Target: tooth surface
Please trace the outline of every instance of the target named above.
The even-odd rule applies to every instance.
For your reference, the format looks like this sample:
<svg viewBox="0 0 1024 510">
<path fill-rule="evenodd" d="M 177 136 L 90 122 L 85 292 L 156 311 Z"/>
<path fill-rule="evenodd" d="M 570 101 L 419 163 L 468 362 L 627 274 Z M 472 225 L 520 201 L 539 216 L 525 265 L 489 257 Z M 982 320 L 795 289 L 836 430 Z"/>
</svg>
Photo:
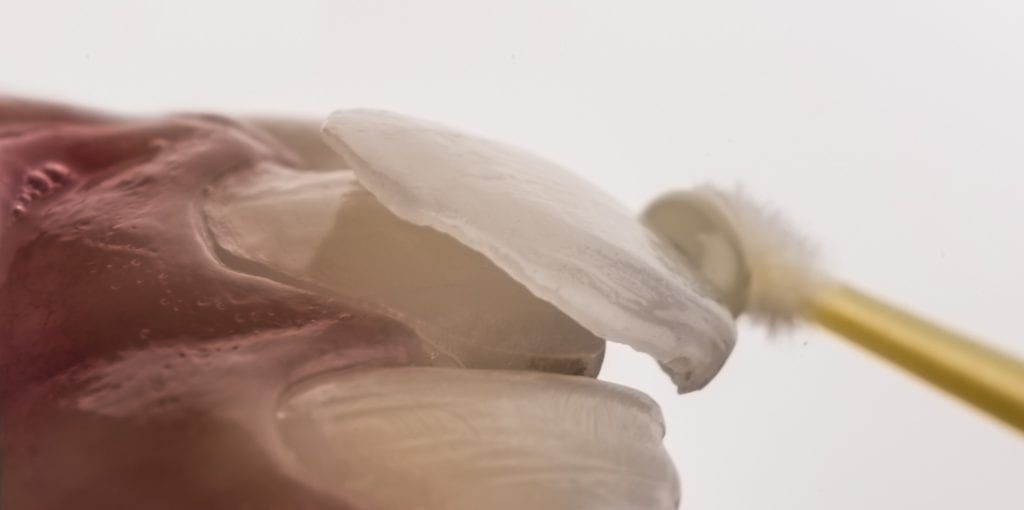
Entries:
<svg viewBox="0 0 1024 510">
<path fill-rule="evenodd" d="M 357 370 L 324 375 L 300 384 L 285 394 L 277 413 L 278 429 L 285 445 L 325 490 L 346 496 L 355 504 L 380 510 L 491 510 L 522 509 L 545 510 L 653 510 L 677 508 L 679 487 L 674 468 L 661 442 L 664 431 L 660 410 L 648 397 L 627 388 L 586 378 L 531 372 L 450 369 L 425 367 Z"/>
<path fill-rule="evenodd" d="M 302 172 L 269 166 L 227 179 L 210 189 L 204 211 L 215 244 L 233 256 L 260 264 L 270 278 L 287 277 L 380 307 L 414 328 L 438 351 L 437 363 L 482 368 L 531 369 L 596 376 L 603 356 L 605 343 L 552 305 L 536 297 L 485 257 L 445 234 L 398 219 L 361 186 L 350 171 Z"/>
<path fill-rule="evenodd" d="M 560 166 L 511 147 L 458 132 L 444 126 L 380 111 L 355 110 L 335 112 L 324 125 L 324 137 L 345 159 L 364 186 L 401 219 L 435 228 L 483 253 L 537 295 L 550 302 L 602 338 L 628 344 L 657 358 L 682 392 L 700 388 L 716 374 L 736 341 L 731 315 L 711 297 L 686 261 L 666 250 L 637 219 L 605 193 Z"/>
</svg>

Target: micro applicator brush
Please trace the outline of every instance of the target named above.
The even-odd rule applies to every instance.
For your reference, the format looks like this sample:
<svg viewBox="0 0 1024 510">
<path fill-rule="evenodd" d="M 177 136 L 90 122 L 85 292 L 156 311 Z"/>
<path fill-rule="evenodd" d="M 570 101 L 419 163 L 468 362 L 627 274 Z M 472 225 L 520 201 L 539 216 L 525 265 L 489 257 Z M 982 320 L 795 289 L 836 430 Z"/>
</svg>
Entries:
<svg viewBox="0 0 1024 510">
<path fill-rule="evenodd" d="M 669 194 L 658 199 L 644 212 L 644 223 L 694 263 L 735 315 L 745 313 L 774 329 L 801 319 L 816 323 L 885 358 L 938 387 L 1024 432 L 1024 364 L 1020 361 L 872 297 L 830 277 L 815 264 L 814 250 L 775 213 L 738 192 L 727 192 L 711 187 L 702 187 L 694 190 Z"/>
</svg>

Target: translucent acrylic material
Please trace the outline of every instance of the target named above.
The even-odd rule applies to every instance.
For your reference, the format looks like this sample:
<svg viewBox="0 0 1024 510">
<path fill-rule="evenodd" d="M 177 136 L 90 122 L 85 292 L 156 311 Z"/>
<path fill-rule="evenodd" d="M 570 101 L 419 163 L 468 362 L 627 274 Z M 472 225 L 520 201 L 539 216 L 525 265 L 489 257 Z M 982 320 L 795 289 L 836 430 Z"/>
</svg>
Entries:
<svg viewBox="0 0 1024 510">
<path fill-rule="evenodd" d="M 735 331 L 730 313 L 712 299 L 684 260 L 667 250 L 632 215 L 602 191 L 560 166 L 509 146 L 457 132 L 446 127 L 385 112 L 360 110 L 335 112 L 324 126 L 325 137 L 355 171 L 359 181 L 398 217 L 415 224 L 433 227 L 478 250 L 540 297 L 549 301 L 603 339 L 624 342 L 659 359 L 681 392 L 701 388 L 717 373 L 734 345 Z"/>
</svg>

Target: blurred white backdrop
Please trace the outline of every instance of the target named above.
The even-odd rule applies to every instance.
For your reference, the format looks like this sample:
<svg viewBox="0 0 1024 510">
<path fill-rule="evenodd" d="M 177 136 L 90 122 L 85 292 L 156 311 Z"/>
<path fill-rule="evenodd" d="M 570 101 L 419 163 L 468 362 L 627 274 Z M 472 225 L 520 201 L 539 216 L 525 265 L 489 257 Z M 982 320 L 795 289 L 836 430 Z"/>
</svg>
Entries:
<svg viewBox="0 0 1024 510">
<path fill-rule="evenodd" d="M 434 119 L 531 149 L 582 173 L 638 211 L 659 192 L 707 181 L 742 185 L 754 195 L 774 202 L 816 241 L 835 273 L 1024 357 L 1018 307 L 1024 302 L 1024 33 L 1024 4 L 1016 1 L 865 0 L 857 2 L 723 0 L 711 1 L 356 1 L 218 2 L 192 0 L 53 2 L 0 0 L 0 91 L 132 112 L 195 109 L 300 113 L 320 117 L 338 107 L 380 107 Z M 702 392 L 678 397 L 653 362 L 622 347 L 611 348 L 602 377 L 647 391 L 661 403 L 668 422 L 667 444 L 682 475 L 686 509 L 1024 509 L 1024 439 L 860 351 L 814 329 L 798 329 L 774 341 L 756 327 L 743 327 L 736 351 L 719 377 Z"/>
</svg>

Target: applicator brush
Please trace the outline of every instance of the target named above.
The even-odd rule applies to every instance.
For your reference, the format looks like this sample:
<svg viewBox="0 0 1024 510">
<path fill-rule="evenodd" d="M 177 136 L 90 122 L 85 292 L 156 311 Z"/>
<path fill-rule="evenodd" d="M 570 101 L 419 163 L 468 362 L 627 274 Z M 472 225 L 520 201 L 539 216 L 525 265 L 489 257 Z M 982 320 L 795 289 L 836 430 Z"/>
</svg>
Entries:
<svg viewBox="0 0 1024 510">
<path fill-rule="evenodd" d="M 654 201 L 642 215 L 647 226 L 697 266 L 718 296 L 736 315 L 745 314 L 775 330 L 801 320 L 814 322 L 886 359 L 1024 433 L 1024 362 L 882 301 L 829 276 L 816 263 L 814 249 L 776 213 L 739 192 L 727 192 L 711 187 L 702 187 L 694 190 L 669 194 Z"/>
</svg>

